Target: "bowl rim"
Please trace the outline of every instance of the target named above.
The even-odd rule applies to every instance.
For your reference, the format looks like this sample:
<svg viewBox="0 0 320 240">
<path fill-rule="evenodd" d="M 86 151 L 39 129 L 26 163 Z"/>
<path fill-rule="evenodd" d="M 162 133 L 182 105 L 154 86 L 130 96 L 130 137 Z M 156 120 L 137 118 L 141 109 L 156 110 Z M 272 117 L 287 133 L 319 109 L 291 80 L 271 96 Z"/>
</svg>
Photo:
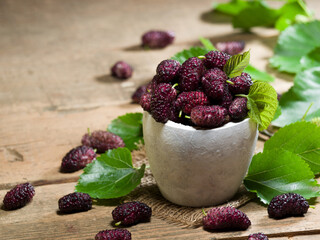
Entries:
<svg viewBox="0 0 320 240">
<path fill-rule="evenodd" d="M 215 128 L 201 129 L 197 129 L 191 126 L 182 124 L 181 123 L 177 123 L 170 120 L 169 120 L 165 123 L 157 122 L 152 116 L 149 112 L 145 111 L 144 110 L 144 114 L 148 114 L 149 116 L 155 123 L 160 124 L 167 127 L 183 130 L 188 131 L 197 132 L 206 131 L 204 132 L 213 131 L 213 132 L 222 131 L 231 128 L 235 127 L 239 127 L 239 125 L 249 124 L 248 123 L 253 120 L 248 117 L 243 120 L 239 122 L 229 122 L 226 124 L 222 126 Z"/>
</svg>

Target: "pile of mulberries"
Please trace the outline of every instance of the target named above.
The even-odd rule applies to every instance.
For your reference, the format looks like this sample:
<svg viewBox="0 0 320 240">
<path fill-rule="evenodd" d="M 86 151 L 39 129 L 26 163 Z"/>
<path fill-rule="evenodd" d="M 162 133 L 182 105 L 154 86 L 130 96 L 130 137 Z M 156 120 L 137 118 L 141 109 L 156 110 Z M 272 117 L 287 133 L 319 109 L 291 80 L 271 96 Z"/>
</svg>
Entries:
<svg viewBox="0 0 320 240">
<path fill-rule="evenodd" d="M 224 66 L 232 56 L 224 52 L 216 51 L 210 51 L 203 58 L 193 57 L 188 59 L 182 64 L 175 60 L 164 60 L 157 67 L 156 74 L 146 88 L 146 92 L 140 97 L 140 104 L 144 110 L 150 113 L 157 122 L 165 123 L 169 120 L 187 125 L 195 126 L 205 128 L 214 128 L 219 127 L 231 121 L 236 122 L 242 121 L 248 115 L 247 103 L 247 99 L 237 95 L 247 95 L 251 86 L 253 83 L 250 75 L 244 72 L 239 76 L 232 78 L 228 78 L 227 74 L 223 71 Z"/>
</svg>

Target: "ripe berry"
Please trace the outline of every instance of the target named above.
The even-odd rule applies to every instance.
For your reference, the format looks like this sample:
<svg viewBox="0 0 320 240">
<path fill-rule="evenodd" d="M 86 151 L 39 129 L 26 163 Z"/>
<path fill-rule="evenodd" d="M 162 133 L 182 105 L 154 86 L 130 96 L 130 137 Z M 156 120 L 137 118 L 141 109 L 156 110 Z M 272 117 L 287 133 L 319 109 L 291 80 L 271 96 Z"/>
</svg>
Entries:
<svg viewBox="0 0 320 240">
<path fill-rule="evenodd" d="M 223 52 L 217 51 L 209 51 L 205 56 L 204 64 L 208 69 L 217 67 L 221 69 L 222 69 L 231 56 L 228 54 Z"/>
<path fill-rule="evenodd" d="M 261 233 L 253 233 L 255 234 L 251 234 L 248 236 L 248 240 L 268 240 L 268 238 L 265 234 Z"/>
<path fill-rule="evenodd" d="M 152 49 L 157 48 L 163 48 L 170 44 L 174 41 L 175 36 L 174 32 L 169 31 L 165 31 L 153 30 L 145 33 L 142 37 L 142 46 L 152 48 Z"/>
<path fill-rule="evenodd" d="M 206 71 L 201 80 L 201 81 L 205 94 L 215 100 L 221 100 L 225 94 L 226 91 L 228 91 L 227 88 L 226 81 L 228 78 L 226 74 L 221 70 L 219 68 L 216 68 Z"/>
<path fill-rule="evenodd" d="M 127 226 L 136 224 L 140 222 L 145 222 L 150 220 L 152 213 L 152 211 L 150 207 L 143 203 L 136 201 L 132 202 L 128 202 L 120 205 L 113 210 L 112 213 L 113 218 L 117 225 L 121 224 L 122 225 Z"/>
<path fill-rule="evenodd" d="M 232 82 L 235 84 L 228 84 L 229 89 L 232 94 L 248 94 L 249 92 L 250 87 L 253 83 L 249 74 L 243 72 L 241 75 L 230 79 L 228 80 Z"/>
<path fill-rule="evenodd" d="M 218 207 L 210 209 L 207 213 L 203 218 L 203 225 L 205 229 L 216 230 L 221 230 L 219 229 L 228 230 L 246 230 L 251 224 L 250 220 L 249 219 L 246 214 L 239 210 L 233 207 L 229 206 L 225 207 Z"/>
<path fill-rule="evenodd" d="M 230 92 L 226 86 L 227 89 L 224 92 L 224 94 L 221 100 L 220 100 L 218 105 L 219 105 L 227 109 L 228 109 L 231 104 L 233 100 L 233 96 Z"/>
<path fill-rule="evenodd" d="M 183 92 L 180 94 L 178 96 L 175 102 L 175 106 L 180 110 L 182 110 L 185 114 L 190 115 L 192 109 L 197 106 L 202 105 L 209 105 L 209 103 L 210 103 L 208 98 L 203 92 L 197 91 L 192 91 L 190 92 Z"/>
<path fill-rule="evenodd" d="M 220 42 L 216 43 L 216 47 L 219 51 L 224 52 L 231 55 L 235 55 L 241 53 L 243 50 L 245 46 L 245 42 L 243 41 L 228 41 L 226 42 Z"/>
<path fill-rule="evenodd" d="M 141 96 L 140 103 L 141 107 L 146 111 L 150 112 L 151 108 L 150 103 L 151 105 L 151 94 L 147 92 L 148 93 L 146 93 Z"/>
<path fill-rule="evenodd" d="M 305 214 L 308 211 L 309 205 L 305 198 L 302 196 L 298 194 L 294 193 L 287 193 L 285 194 L 279 195 L 274 197 L 271 201 L 268 207 L 268 211 L 269 217 L 279 219 L 279 218 L 283 218 L 291 216 L 301 216 Z"/>
<path fill-rule="evenodd" d="M 91 198 L 88 194 L 84 193 L 74 192 L 75 193 L 71 193 L 59 199 L 58 204 L 60 212 L 67 213 L 78 212 L 83 211 L 87 211 L 91 209 L 92 207 L 92 202 Z"/>
<path fill-rule="evenodd" d="M 175 99 L 177 95 L 176 91 L 170 84 L 166 83 L 161 83 L 155 88 L 153 93 L 151 96 L 151 100 L 150 104 L 151 110 L 151 114 L 156 121 L 164 123 L 168 121 L 172 107 L 173 107 L 173 102 Z"/>
<path fill-rule="evenodd" d="M 88 133 L 83 136 L 81 141 L 83 145 L 90 147 L 97 150 L 97 153 L 103 153 L 108 150 L 110 149 L 114 149 L 120 147 L 125 147 L 125 145 L 121 137 L 114 134 L 110 132 L 99 130 L 91 133 L 90 134 Z"/>
<path fill-rule="evenodd" d="M 115 63 L 111 69 L 111 71 L 112 75 L 120 79 L 126 79 L 131 77 L 132 75 L 133 70 L 131 66 L 127 63 L 123 61 L 119 61 Z"/>
<path fill-rule="evenodd" d="M 96 158 L 96 154 L 94 150 L 90 147 L 84 146 L 79 146 L 75 148 L 74 148 L 67 153 L 62 160 L 61 167 L 61 171 L 64 172 L 73 172 L 83 168 L 89 163 L 90 163 Z"/>
<path fill-rule="evenodd" d="M 138 87 L 132 95 L 131 98 L 133 103 L 137 103 L 139 104 L 141 97 L 141 96 L 147 92 L 147 85 L 145 84 L 146 85 L 142 85 Z"/>
<path fill-rule="evenodd" d="M 131 233 L 126 229 L 114 229 L 110 230 L 106 230 L 98 232 L 95 237 L 95 240 L 131 240 Z"/>
<path fill-rule="evenodd" d="M 203 75 L 204 68 L 202 60 L 196 57 L 191 57 L 183 63 L 179 71 L 179 87 L 181 91 L 192 91 L 196 90 L 199 86 L 201 78 L 202 73 Z"/>
<path fill-rule="evenodd" d="M 229 122 L 230 118 L 227 109 L 220 106 L 215 105 L 213 106 L 197 106 L 192 109 L 190 118 L 192 122 L 196 125 L 200 127 L 213 128 L 221 126 L 228 122 Z"/>
<path fill-rule="evenodd" d="M 14 187 L 14 188 L 7 192 L 3 200 L 4 208 L 8 210 L 12 210 L 20 208 L 24 206 L 29 202 L 30 202 L 35 194 L 35 191 L 33 186 L 29 183 L 25 183 L 23 184 L 19 184 Z"/>
<path fill-rule="evenodd" d="M 181 66 L 179 62 L 175 60 L 170 59 L 168 60 L 163 60 L 157 67 L 156 71 L 158 76 L 159 76 L 159 80 L 156 82 L 159 83 L 161 82 L 168 83 L 172 81 L 173 81 L 177 74 L 177 73 Z"/>
<path fill-rule="evenodd" d="M 229 113 L 229 114 L 233 120 L 240 121 L 244 119 L 247 115 L 248 111 L 247 106 L 247 98 L 243 97 L 236 97 L 231 104 L 228 109 Z"/>
</svg>

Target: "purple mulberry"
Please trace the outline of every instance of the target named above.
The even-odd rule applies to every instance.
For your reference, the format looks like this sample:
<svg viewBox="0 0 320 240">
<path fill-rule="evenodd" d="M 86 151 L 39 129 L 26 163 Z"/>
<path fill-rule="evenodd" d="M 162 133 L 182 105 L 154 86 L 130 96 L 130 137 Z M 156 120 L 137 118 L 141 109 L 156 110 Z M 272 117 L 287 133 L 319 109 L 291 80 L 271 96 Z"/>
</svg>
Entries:
<svg viewBox="0 0 320 240">
<path fill-rule="evenodd" d="M 156 82 L 161 83 L 159 82 L 169 83 L 173 81 L 176 77 L 181 65 L 180 64 L 179 62 L 175 60 L 170 59 L 168 60 L 163 60 L 157 67 L 156 71 L 158 76 L 159 76 L 159 80 Z"/>
<path fill-rule="evenodd" d="M 196 91 L 199 86 L 201 79 L 201 77 L 204 71 L 203 61 L 196 57 L 192 57 L 185 61 L 182 65 L 179 71 L 179 87 L 181 91 Z"/>
<path fill-rule="evenodd" d="M 253 233 L 255 234 L 251 234 L 248 236 L 248 240 L 268 240 L 268 238 L 265 234 L 261 233 Z"/>
<path fill-rule="evenodd" d="M 221 69 L 223 68 L 226 63 L 230 58 L 231 56 L 228 54 L 223 52 L 217 51 L 210 51 L 205 55 L 204 64 L 208 69 L 217 67 Z"/>
<path fill-rule="evenodd" d="M 153 30 L 145 33 L 142 37 L 142 46 L 144 47 L 148 47 L 152 49 L 159 48 L 163 48 L 173 43 L 175 36 L 174 32 L 169 31 L 165 31 Z"/>
<path fill-rule="evenodd" d="M 140 222 L 145 222 L 150 220 L 152 213 L 152 209 L 148 206 L 142 202 L 134 201 L 135 202 L 130 202 L 122 204 L 115 208 L 112 212 L 112 214 L 113 218 L 117 225 L 122 224 L 120 225 L 128 226 L 136 224 Z"/>
<path fill-rule="evenodd" d="M 12 210 L 17 209 L 23 207 L 29 202 L 30 202 L 35 194 L 35 191 L 33 186 L 29 183 L 25 183 L 23 184 L 19 184 L 14 187 L 14 188 L 7 192 L 3 200 L 4 208 L 8 210 Z"/>
<path fill-rule="evenodd" d="M 218 207 L 210 209 L 207 213 L 203 218 L 203 225 L 205 229 L 214 230 L 221 230 L 219 229 L 228 230 L 246 230 L 251 224 L 250 220 L 249 219 L 246 214 L 239 210 L 233 207 L 228 206 L 226 207 Z"/>
<path fill-rule="evenodd" d="M 143 109 L 144 110 L 148 112 L 152 111 L 151 110 L 151 105 L 150 107 L 151 101 L 151 94 L 147 92 L 148 93 L 143 94 L 140 100 L 140 104 Z"/>
<path fill-rule="evenodd" d="M 233 100 L 233 96 L 227 88 L 224 92 L 224 94 L 221 100 L 220 100 L 218 105 L 219 105 L 227 109 L 228 109 L 230 105 L 231 105 Z"/>
<path fill-rule="evenodd" d="M 98 232 L 95 237 L 95 240 L 131 240 L 131 233 L 126 229 L 114 229 L 110 230 L 106 230 Z"/>
<path fill-rule="evenodd" d="M 283 218 L 291 216 L 301 216 L 308 212 L 309 205 L 305 198 L 302 196 L 298 194 L 294 193 L 287 193 L 285 194 L 279 195 L 274 197 L 271 201 L 268 207 L 268 211 L 269 217 L 277 219 Z"/>
<path fill-rule="evenodd" d="M 219 68 L 215 68 L 207 71 L 203 76 L 201 80 L 204 91 L 206 94 L 208 96 L 215 100 L 221 100 L 226 93 L 224 92 L 228 91 L 226 81 L 228 78 L 226 74 L 220 69 Z"/>
<path fill-rule="evenodd" d="M 67 153 L 62 160 L 61 167 L 61 171 L 64 172 L 73 172 L 83 168 L 89 163 L 90 163 L 96 158 L 96 154 L 94 150 L 90 147 L 84 146 L 79 146 L 75 148 L 74 148 Z"/>
<path fill-rule="evenodd" d="M 233 120 L 240 121 L 244 119 L 247 115 L 248 114 L 247 103 L 247 98 L 242 97 L 239 97 L 235 98 L 229 107 L 228 112 L 229 110 L 229 114 Z"/>
<path fill-rule="evenodd" d="M 164 123 L 168 121 L 173 105 L 173 103 L 177 95 L 177 93 L 175 89 L 169 84 L 165 83 L 160 83 L 155 89 L 151 97 L 151 101 L 150 105 L 151 109 L 151 114 L 156 121 Z"/>
<path fill-rule="evenodd" d="M 198 106 L 193 108 L 191 112 L 191 121 L 197 126 L 201 127 L 212 128 L 219 127 L 230 121 L 230 117 L 229 117 L 227 109 L 220 106 L 215 105 L 213 106 Z"/>
<path fill-rule="evenodd" d="M 243 72 L 241 75 L 230 79 L 228 80 L 234 83 L 232 84 L 228 84 L 229 89 L 232 94 L 248 94 L 251 86 L 253 83 L 250 75 L 246 73 Z"/>
<path fill-rule="evenodd" d="M 245 44 L 245 42 L 243 41 L 228 41 L 226 42 L 220 42 L 216 43 L 216 47 L 219 51 L 224 52 L 231 55 L 235 55 L 240 53 L 244 50 Z"/>
<path fill-rule="evenodd" d="M 209 105 L 210 103 L 208 98 L 203 92 L 197 91 L 193 91 L 189 92 L 183 92 L 180 94 L 178 96 L 175 102 L 175 105 L 178 109 L 182 110 L 185 114 L 190 115 L 192 109 L 197 106 L 202 105 Z"/>
<path fill-rule="evenodd" d="M 74 192 L 75 193 L 71 193 L 59 199 L 58 204 L 60 212 L 65 213 L 70 213 L 83 211 L 87 211 L 91 209 L 92 207 L 92 202 L 91 198 L 88 194 L 84 193 Z"/>
<path fill-rule="evenodd" d="M 133 103 L 138 103 L 139 105 L 141 97 L 141 96 L 147 92 L 147 85 L 142 85 L 138 87 L 132 95 L 131 98 Z"/>
<path fill-rule="evenodd" d="M 91 133 L 90 134 L 88 133 L 83 136 L 81 141 L 83 145 L 90 147 L 97 150 L 97 153 L 103 153 L 108 150 L 117 148 L 121 147 L 125 147 L 125 145 L 121 137 L 114 134 L 110 132 L 99 130 Z"/>
<path fill-rule="evenodd" d="M 111 71 L 112 75 L 120 79 L 126 79 L 131 77 L 133 72 L 133 70 L 131 66 L 127 63 L 123 61 L 118 61 L 112 66 Z"/>
</svg>

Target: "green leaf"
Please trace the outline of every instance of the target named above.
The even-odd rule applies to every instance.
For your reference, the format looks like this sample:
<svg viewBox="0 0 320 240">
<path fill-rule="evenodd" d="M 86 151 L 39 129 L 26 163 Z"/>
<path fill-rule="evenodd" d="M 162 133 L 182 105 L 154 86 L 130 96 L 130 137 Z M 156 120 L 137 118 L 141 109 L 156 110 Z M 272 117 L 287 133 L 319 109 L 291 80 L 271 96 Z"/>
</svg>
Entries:
<svg viewBox="0 0 320 240">
<path fill-rule="evenodd" d="M 300 61 L 302 68 L 302 69 L 306 69 L 320 66 L 320 47 L 316 47 L 315 49 L 306 55 L 301 58 Z"/>
<path fill-rule="evenodd" d="M 297 74 L 294 80 L 294 85 L 290 88 L 288 92 L 284 93 L 281 98 L 279 103 L 281 107 L 282 113 L 277 119 L 272 122 L 273 125 L 281 127 L 300 120 L 312 102 L 313 104 L 309 111 L 305 120 L 309 121 L 310 120 L 315 117 L 320 117 L 320 67 L 316 68 L 312 68 L 301 72 Z"/>
<path fill-rule="evenodd" d="M 275 90 L 272 86 L 264 82 L 260 82 L 256 81 L 250 88 L 249 93 L 247 97 L 248 101 L 247 102 L 247 106 L 249 110 L 248 114 L 250 118 L 254 121 L 259 124 L 259 130 L 261 131 L 267 128 L 274 117 L 278 104 L 277 98 L 277 94 Z"/>
<path fill-rule="evenodd" d="M 320 46 L 320 21 L 313 21 L 306 23 L 296 24 L 285 29 L 280 35 L 278 39 L 277 44 L 274 50 L 274 56 L 269 60 L 271 65 L 281 71 L 292 73 L 297 73 L 301 71 L 303 66 L 300 63 L 301 58 Z"/>
<path fill-rule="evenodd" d="M 76 191 L 89 194 L 93 198 L 106 199 L 122 197 L 126 195 L 139 185 L 144 174 L 145 165 L 142 165 L 140 169 L 133 169 L 131 153 L 127 148 L 116 148 L 118 149 L 109 150 L 91 163 L 87 165 L 80 177 L 77 185 L 76 186 Z"/>
<path fill-rule="evenodd" d="M 252 79 L 265 82 L 272 82 L 276 79 L 274 77 L 265 72 L 261 71 L 249 64 L 244 70 L 244 72 L 249 73 L 252 78 Z"/>
<path fill-rule="evenodd" d="M 275 22 L 278 18 L 279 16 L 279 12 L 267 6 L 264 2 L 254 1 L 251 4 L 242 10 L 235 16 L 233 17 L 232 22 L 234 28 L 242 28 L 247 30 L 251 28 L 251 27 L 260 26 L 273 26 Z"/>
<path fill-rule="evenodd" d="M 274 150 L 269 150 L 256 154 L 253 158 L 247 174 L 244 180 L 244 184 L 249 191 L 256 192 L 261 201 L 267 204 L 271 201 L 273 197 L 285 193 L 292 192 L 297 193 L 303 196 L 307 199 L 314 197 L 320 196 L 319 186 L 314 178 L 314 175 L 307 164 L 299 157 L 291 152 L 278 149 L 272 149 Z"/>
<path fill-rule="evenodd" d="M 274 149 L 279 148 L 289 151 L 301 158 L 309 165 L 314 174 L 320 173 L 320 127 L 312 123 L 303 121 L 304 122 L 297 122 L 286 126 L 282 128 L 277 132 L 266 142 L 264 146 L 264 150 L 270 150 Z"/>
<path fill-rule="evenodd" d="M 300 21 L 301 17 L 302 16 L 303 16 L 310 21 L 312 17 L 312 15 L 308 9 L 307 8 L 305 4 L 302 0 L 297 0 L 286 3 L 279 9 L 281 16 L 276 22 L 274 27 L 281 31 L 282 31 L 287 28 L 287 27 L 296 23 Z"/>
<path fill-rule="evenodd" d="M 278 118 L 281 114 L 282 113 L 281 108 L 278 102 L 278 106 L 273 119 L 272 121 L 273 121 Z"/>
<path fill-rule="evenodd" d="M 136 143 L 143 142 L 142 123 L 142 113 L 127 113 L 127 114 L 120 116 L 116 119 L 113 120 L 109 125 L 107 129 L 107 131 L 111 132 L 121 137 L 124 141 L 125 145 L 129 150 L 133 150 L 138 148 Z"/>
<path fill-rule="evenodd" d="M 248 51 L 241 54 L 233 55 L 225 64 L 223 69 L 229 78 L 240 76 L 244 69 L 248 66 L 250 59 L 250 52 Z"/>
<path fill-rule="evenodd" d="M 250 4 L 250 2 L 241 0 L 233 0 L 228 3 L 224 3 L 214 4 L 214 10 L 222 13 L 234 16 L 236 15 L 244 9 L 248 7 Z"/>
<path fill-rule="evenodd" d="M 177 60 L 177 61 L 181 63 L 181 64 L 189 58 L 194 57 L 202 56 L 209 52 L 210 51 L 206 49 L 201 47 L 191 47 L 190 49 L 184 50 L 175 54 L 171 59 Z"/>
<path fill-rule="evenodd" d="M 200 37 L 199 39 L 202 44 L 206 50 L 213 51 L 217 51 L 217 50 L 210 40 L 206 38 Z"/>
</svg>

